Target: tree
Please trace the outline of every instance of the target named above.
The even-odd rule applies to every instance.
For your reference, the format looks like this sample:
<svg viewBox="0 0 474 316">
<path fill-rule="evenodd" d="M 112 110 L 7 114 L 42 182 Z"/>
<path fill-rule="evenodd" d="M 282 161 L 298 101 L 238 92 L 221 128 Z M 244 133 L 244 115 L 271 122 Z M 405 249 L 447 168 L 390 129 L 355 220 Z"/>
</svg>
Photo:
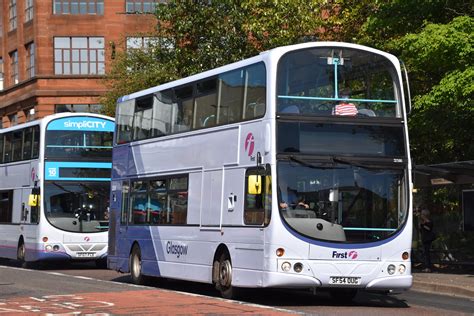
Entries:
<svg viewBox="0 0 474 316">
<path fill-rule="evenodd" d="M 320 14 L 326 5 L 324 0 L 279 0 L 267 1 L 250 0 L 234 1 L 230 0 L 210 1 L 196 1 L 170 1 L 165 4 L 159 4 L 156 12 L 157 24 L 156 31 L 149 35 L 160 39 L 146 50 L 134 50 L 117 54 L 107 78 L 108 91 L 103 99 L 107 115 L 114 115 L 116 98 L 129 93 L 160 84 L 178 78 L 187 76 L 256 55 L 260 52 L 278 46 L 293 44 L 313 38 L 321 32 L 322 19 Z"/>
<path fill-rule="evenodd" d="M 393 46 L 398 50 L 410 69 L 413 85 L 416 93 L 414 99 L 414 110 L 410 120 L 410 130 L 413 154 L 418 161 L 425 163 L 437 163 L 451 161 L 467 160 L 474 158 L 474 145 L 472 141 L 474 114 L 473 100 L 474 90 L 474 67 L 471 63 L 474 59 L 473 36 L 474 19 L 467 16 L 454 18 L 449 24 L 427 24 L 419 34 L 410 34 L 393 42 Z"/>
<path fill-rule="evenodd" d="M 424 164 L 473 159 L 474 155 L 474 148 L 471 140 L 473 131 L 472 125 L 473 113 L 472 100 L 473 88 L 473 69 L 472 65 L 473 55 L 473 34 L 472 5 L 470 1 L 460 0 L 402 0 L 376 1 L 372 4 L 363 1 L 355 5 L 353 12 L 349 0 L 341 0 L 341 7 L 346 14 L 341 16 L 342 25 L 348 24 L 349 28 L 342 31 L 346 39 L 351 38 L 360 43 L 388 51 L 399 57 L 406 63 L 409 73 L 414 109 L 409 118 L 409 123 L 412 154 L 416 162 Z M 352 12 L 366 14 L 365 17 L 353 17 Z M 351 24 L 351 21 L 365 21 L 361 24 Z M 374 11 L 367 15 L 368 8 Z"/>
</svg>

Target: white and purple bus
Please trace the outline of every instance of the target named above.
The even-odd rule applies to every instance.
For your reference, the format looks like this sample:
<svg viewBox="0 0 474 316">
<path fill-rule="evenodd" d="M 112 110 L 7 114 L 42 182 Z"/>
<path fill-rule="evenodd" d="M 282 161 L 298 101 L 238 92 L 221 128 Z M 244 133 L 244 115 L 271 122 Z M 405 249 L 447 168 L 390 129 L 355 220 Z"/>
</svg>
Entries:
<svg viewBox="0 0 474 316">
<path fill-rule="evenodd" d="M 409 289 L 412 283 L 410 256 L 412 233 L 411 165 L 407 130 L 408 94 L 405 71 L 399 60 L 390 54 L 364 46 L 335 42 L 316 42 L 276 48 L 248 59 L 122 97 L 118 100 L 113 153 L 108 267 L 121 272 L 130 273 L 134 282 L 141 283 L 149 276 L 187 280 L 214 284 L 224 297 L 233 297 L 240 288 L 260 288 L 265 287 L 325 289 L 340 297 L 352 298 L 358 290 L 379 291 L 399 291 Z"/>
<path fill-rule="evenodd" d="M 0 257 L 20 260 L 26 266 L 33 262 L 40 262 L 58 260 L 94 260 L 103 267 L 106 261 L 108 236 L 108 200 L 110 196 L 110 181 L 113 131 L 115 125 L 113 119 L 102 115 L 87 113 L 62 113 L 48 116 L 42 119 L 0 130 Z"/>
</svg>

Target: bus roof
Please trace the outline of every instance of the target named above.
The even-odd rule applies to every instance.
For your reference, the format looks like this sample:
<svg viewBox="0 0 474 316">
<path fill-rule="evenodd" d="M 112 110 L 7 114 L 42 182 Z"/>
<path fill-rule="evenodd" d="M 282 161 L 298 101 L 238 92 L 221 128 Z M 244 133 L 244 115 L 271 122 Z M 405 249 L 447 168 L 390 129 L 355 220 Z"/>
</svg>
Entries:
<svg viewBox="0 0 474 316">
<path fill-rule="evenodd" d="M 23 123 L 13 126 L 6 128 L 0 129 L 0 134 L 5 133 L 12 131 L 21 129 L 32 126 L 39 125 L 44 122 L 48 122 L 56 119 L 69 117 L 88 116 L 114 121 L 115 118 L 100 114 L 95 113 L 83 112 L 65 112 L 63 113 L 57 113 L 45 116 L 45 117 L 28 122 Z"/>
<path fill-rule="evenodd" d="M 342 47 L 347 48 L 360 49 L 385 56 L 395 64 L 398 59 L 394 56 L 390 54 L 370 47 L 357 44 L 341 42 L 324 41 L 320 42 L 310 42 L 284 46 L 271 49 L 260 53 L 259 55 L 209 70 L 183 78 L 172 81 L 142 90 L 121 97 L 116 101 L 118 103 L 133 99 L 156 92 L 183 85 L 187 83 L 210 77 L 215 75 L 262 61 L 271 58 L 278 58 L 282 55 L 290 51 L 314 47 Z"/>
</svg>

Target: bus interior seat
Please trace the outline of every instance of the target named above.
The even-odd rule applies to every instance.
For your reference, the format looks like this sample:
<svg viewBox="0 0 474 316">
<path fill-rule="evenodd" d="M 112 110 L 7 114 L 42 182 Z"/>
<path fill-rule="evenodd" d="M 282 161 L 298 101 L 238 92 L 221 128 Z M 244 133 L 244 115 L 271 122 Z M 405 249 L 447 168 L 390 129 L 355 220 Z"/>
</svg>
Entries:
<svg viewBox="0 0 474 316">
<path fill-rule="evenodd" d="M 299 107 L 295 105 L 291 105 L 287 106 L 280 111 L 280 113 L 298 114 L 300 113 Z"/>
<path fill-rule="evenodd" d="M 265 103 L 256 102 L 254 108 L 254 117 L 258 117 L 263 115 L 265 112 Z"/>
<path fill-rule="evenodd" d="M 373 110 L 362 108 L 364 109 L 358 109 L 358 113 L 364 115 L 371 117 L 375 117 L 376 115 L 376 114 Z"/>
</svg>

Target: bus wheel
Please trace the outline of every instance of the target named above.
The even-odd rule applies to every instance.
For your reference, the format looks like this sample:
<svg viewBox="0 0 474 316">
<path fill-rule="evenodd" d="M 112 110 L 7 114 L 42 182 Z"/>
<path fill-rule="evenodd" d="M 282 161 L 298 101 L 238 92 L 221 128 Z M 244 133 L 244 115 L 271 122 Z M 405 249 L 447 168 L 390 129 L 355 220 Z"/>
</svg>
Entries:
<svg viewBox="0 0 474 316">
<path fill-rule="evenodd" d="M 218 278 L 216 281 L 216 289 L 220 291 L 222 297 L 229 299 L 235 299 L 239 294 L 239 289 L 232 286 L 232 265 L 229 254 L 225 252 L 221 254 L 218 263 Z"/>
<path fill-rule="evenodd" d="M 139 246 L 135 244 L 130 255 L 130 268 L 131 278 L 133 283 L 141 285 L 145 284 L 145 277 L 142 273 L 142 268 L 141 251 Z"/>
<path fill-rule="evenodd" d="M 25 268 L 29 268 L 30 266 L 26 260 L 25 261 L 26 255 L 26 248 L 23 239 L 21 239 L 18 246 L 17 251 L 17 259 L 20 263 L 21 267 Z"/>
<path fill-rule="evenodd" d="M 331 289 L 330 292 L 331 297 L 333 300 L 337 300 L 339 302 L 348 302 L 352 301 L 359 291 L 356 289 L 344 288 L 346 289 Z"/>
</svg>

